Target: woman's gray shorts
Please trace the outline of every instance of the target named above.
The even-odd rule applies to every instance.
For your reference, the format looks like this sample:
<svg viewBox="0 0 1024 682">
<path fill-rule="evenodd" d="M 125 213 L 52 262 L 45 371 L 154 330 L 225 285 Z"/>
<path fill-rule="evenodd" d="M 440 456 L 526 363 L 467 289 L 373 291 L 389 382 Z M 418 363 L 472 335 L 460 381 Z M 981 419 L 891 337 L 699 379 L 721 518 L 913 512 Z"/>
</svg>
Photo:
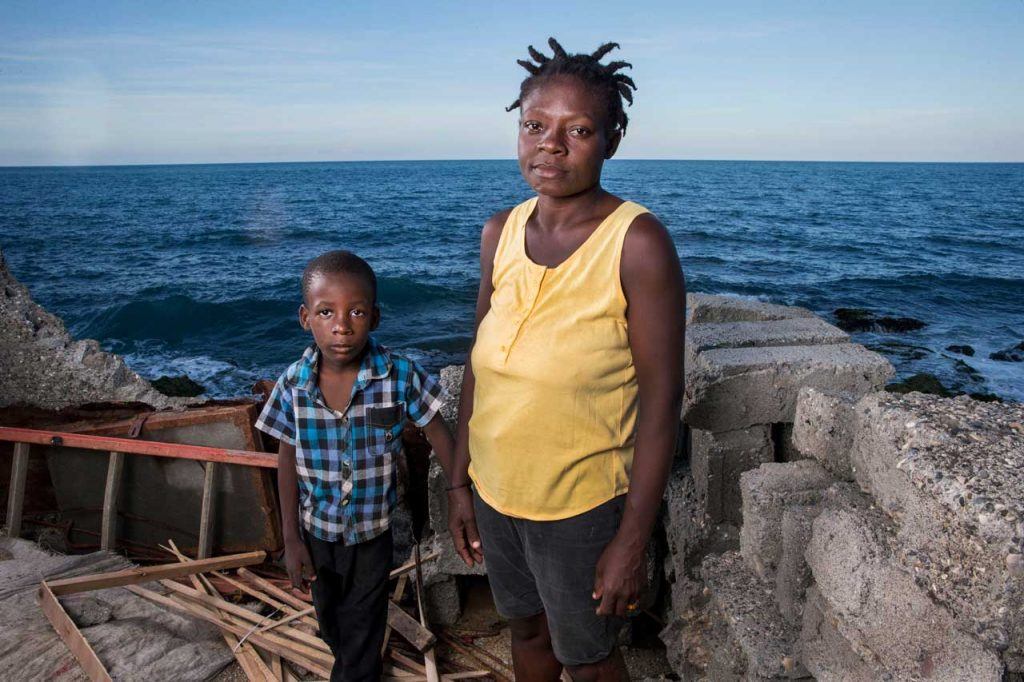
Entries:
<svg viewBox="0 0 1024 682">
<path fill-rule="evenodd" d="M 556 658 L 565 666 L 581 665 L 600 661 L 608 657 L 616 644 L 618 633 L 625 621 L 621 618 L 597 616 L 596 611 L 599 601 L 592 598 L 596 565 L 603 551 L 618 530 L 625 504 L 625 494 L 579 515 L 556 521 L 534 521 L 506 516 L 486 504 L 474 491 L 474 505 L 491 589 L 498 612 L 506 619 L 526 618 L 542 612 L 546 614 Z"/>
</svg>

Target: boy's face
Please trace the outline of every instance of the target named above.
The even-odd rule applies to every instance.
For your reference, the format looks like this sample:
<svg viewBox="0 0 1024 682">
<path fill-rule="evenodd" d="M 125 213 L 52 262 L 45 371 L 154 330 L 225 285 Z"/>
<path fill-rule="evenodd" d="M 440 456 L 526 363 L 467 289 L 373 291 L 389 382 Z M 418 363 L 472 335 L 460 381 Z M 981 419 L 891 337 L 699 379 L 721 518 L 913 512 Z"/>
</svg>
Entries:
<svg viewBox="0 0 1024 682">
<path fill-rule="evenodd" d="M 351 366 L 361 361 L 362 353 L 368 341 L 370 332 L 377 328 L 380 317 L 379 310 L 375 303 L 372 289 L 361 277 L 345 273 L 319 273 L 312 279 L 304 302 L 299 311 L 300 323 L 304 329 L 311 331 L 324 361 L 336 368 Z"/>
<path fill-rule="evenodd" d="M 617 133 L 609 137 L 606 129 L 607 103 L 578 79 L 570 76 L 557 76 L 544 80 L 523 99 L 518 142 L 518 155 L 521 173 L 532 188 L 541 194 L 558 197 L 571 196 L 587 190 L 599 183 L 603 162 L 614 154 L 621 136 Z"/>
</svg>

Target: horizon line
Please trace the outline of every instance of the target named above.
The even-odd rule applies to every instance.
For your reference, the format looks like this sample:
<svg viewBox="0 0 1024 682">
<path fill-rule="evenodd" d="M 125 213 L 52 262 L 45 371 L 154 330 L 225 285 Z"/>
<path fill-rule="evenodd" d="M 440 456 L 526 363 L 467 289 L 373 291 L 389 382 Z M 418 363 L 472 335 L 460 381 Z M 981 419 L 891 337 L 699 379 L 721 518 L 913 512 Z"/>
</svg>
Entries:
<svg viewBox="0 0 1024 682">
<path fill-rule="evenodd" d="M 450 163 L 492 161 L 497 162 L 516 162 L 516 158 L 506 157 L 504 158 L 472 158 L 450 159 L 439 158 L 383 159 L 317 160 L 267 161 L 207 161 L 185 162 L 137 162 L 115 163 L 51 164 L 0 164 L 0 170 L 35 169 L 110 168 L 174 167 L 181 166 L 232 166 L 255 165 L 346 164 L 375 163 Z M 785 159 L 673 158 L 626 158 L 608 160 L 614 161 L 665 162 L 759 163 L 806 163 L 823 164 L 832 163 L 855 164 L 936 164 L 989 165 L 1017 165 L 1024 164 L 1024 160 L 1014 161 L 954 160 L 856 160 L 834 159 Z"/>
</svg>

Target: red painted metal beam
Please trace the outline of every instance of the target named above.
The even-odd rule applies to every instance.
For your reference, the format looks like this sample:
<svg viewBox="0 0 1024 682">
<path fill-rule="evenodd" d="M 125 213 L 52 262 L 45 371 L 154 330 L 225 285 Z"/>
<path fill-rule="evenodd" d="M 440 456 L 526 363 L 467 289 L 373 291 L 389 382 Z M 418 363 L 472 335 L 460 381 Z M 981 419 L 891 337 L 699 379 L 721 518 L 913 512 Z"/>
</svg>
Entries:
<svg viewBox="0 0 1024 682">
<path fill-rule="evenodd" d="M 28 443 L 36 445 L 61 446 L 100 451 L 107 453 L 113 451 L 136 455 L 144 455 L 271 468 L 277 468 L 277 456 L 271 453 L 218 448 L 202 446 L 70 433 L 66 432 L 8 427 L 0 427 L 0 441 Z"/>
</svg>

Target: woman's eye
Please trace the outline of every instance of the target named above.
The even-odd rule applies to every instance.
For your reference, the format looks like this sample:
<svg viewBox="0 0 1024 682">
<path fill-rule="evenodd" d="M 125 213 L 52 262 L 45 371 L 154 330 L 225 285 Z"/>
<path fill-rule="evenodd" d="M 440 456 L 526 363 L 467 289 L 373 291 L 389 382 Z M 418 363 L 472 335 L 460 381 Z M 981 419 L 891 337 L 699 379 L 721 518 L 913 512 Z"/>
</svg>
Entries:
<svg viewBox="0 0 1024 682">
<path fill-rule="evenodd" d="M 577 126 L 570 129 L 571 133 L 576 136 L 584 136 L 588 135 L 590 131 L 585 128 Z"/>
<path fill-rule="evenodd" d="M 523 123 L 523 127 L 527 130 L 531 132 L 535 132 L 540 130 L 540 124 L 535 121 L 527 121 Z"/>
</svg>

